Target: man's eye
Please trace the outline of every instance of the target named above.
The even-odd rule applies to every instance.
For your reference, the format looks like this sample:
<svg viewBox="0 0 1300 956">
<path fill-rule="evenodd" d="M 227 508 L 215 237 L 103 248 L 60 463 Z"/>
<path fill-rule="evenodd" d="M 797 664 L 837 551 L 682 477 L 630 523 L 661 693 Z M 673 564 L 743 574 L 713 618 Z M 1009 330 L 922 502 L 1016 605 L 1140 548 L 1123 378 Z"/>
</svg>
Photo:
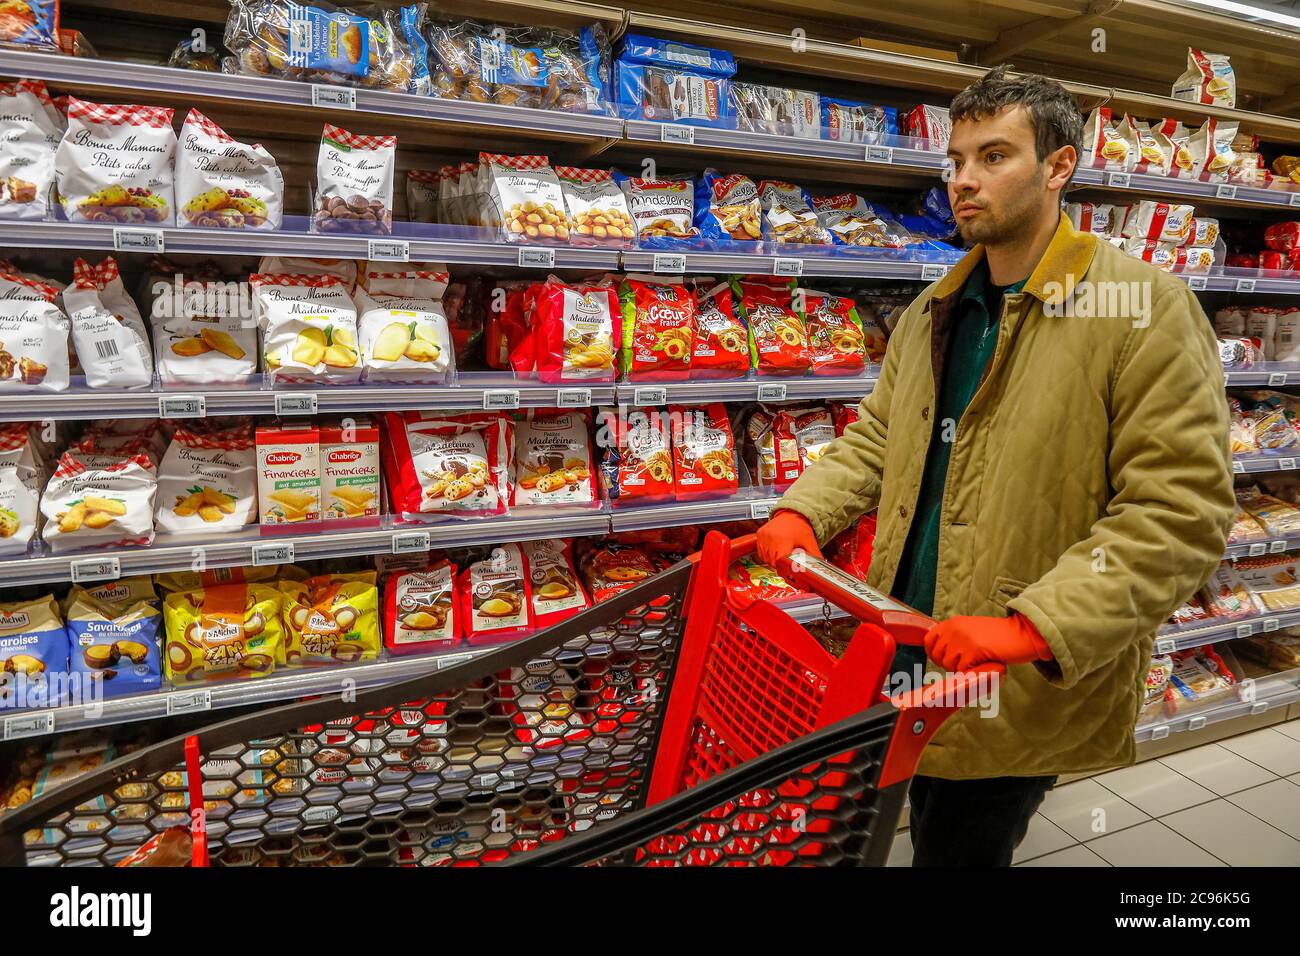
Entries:
<svg viewBox="0 0 1300 956">
<path fill-rule="evenodd" d="M 986 155 L 986 163 L 994 164 L 1000 161 L 1004 158 L 1004 155 L 998 152 L 992 152 Z"/>
</svg>

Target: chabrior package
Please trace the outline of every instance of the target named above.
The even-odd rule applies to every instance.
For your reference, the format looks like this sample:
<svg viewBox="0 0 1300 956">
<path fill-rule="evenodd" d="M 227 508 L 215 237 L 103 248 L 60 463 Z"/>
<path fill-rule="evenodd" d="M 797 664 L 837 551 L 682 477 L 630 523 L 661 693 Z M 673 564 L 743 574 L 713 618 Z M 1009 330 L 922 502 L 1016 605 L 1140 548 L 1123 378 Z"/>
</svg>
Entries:
<svg viewBox="0 0 1300 956">
<path fill-rule="evenodd" d="M 49 218 L 51 191 L 55 178 L 55 154 L 63 135 L 66 122 L 41 81 L 24 79 L 0 85 L 0 141 L 5 144 L 0 156 L 0 219 L 36 220 Z"/>
<path fill-rule="evenodd" d="M 534 414 L 516 421 L 513 491 L 512 505 L 593 504 L 597 498 L 594 485 L 592 456 L 589 435 L 590 428 L 589 413 L 584 410 L 553 414 Z"/>
<path fill-rule="evenodd" d="M 178 427 L 158 469 L 158 505 L 154 523 L 159 532 L 212 534 L 221 531 L 241 529 L 257 521 L 257 488 L 256 455 L 253 436 L 248 426 L 221 429 L 196 425 Z"/>
<path fill-rule="evenodd" d="M 623 192 L 616 183 L 610 170 L 559 166 L 554 169 L 561 185 L 570 228 L 570 241 L 575 245 L 625 245 L 635 238 L 635 231 Z"/>
<path fill-rule="evenodd" d="M 357 347 L 357 321 L 356 306 L 343 280 L 333 276 L 255 274 L 249 278 L 254 294 L 254 311 L 262 333 L 265 365 L 275 383 L 288 382 L 346 384 L 358 381 L 362 372 Z"/>
<path fill-rule="evenodd" d="M 284 183 L 274 157 L 261 145 L 240 143 L 204 115 L 192 108 L 181 129 L 175 171 L 176 196 L 180 211 L 178 226 L 236 229 L 279 229 L 282 223 Z"/>
<path fill-rule="evenodd" d="M 522 543 L 522 547 L 529 569 L 534 627 L 547 627 L 591 607 L 574 568 L 570 543 L 558 540 L 541 540 Z"/>
<path fill-rule="evenodd" d="M 0 273 L 0 391 L 63 391 L 69 386 L 69 338 L 70 322 L 59 306 L 60 290 L 55 286 L 16 275 Z"/>
<path fill-rule="evenodd" d="M 803 374 L 811 367 L 812 358 L 805 321 L 793 307 L 793 292 L 785 283 L 735 279 L 733 283 L 733 292 L 738 302 L 739 312 L 749 328 L 752 367 L 761 374 Z"/>
<path fill-rule="evenodd" d="M 172 108 L 99 104 L 68 97 L 67 127 L 56 151 L 55 162 L 58 194 L 68 220 L 143 227 L 171 226 L 175 222 L 173 176 L 173 164 L 177 141 L 174 129 Z"/>
<path fill-rule="evenodd" d="M 732 377 L 744 374 L 750 367 L 747 329 L 735 313 L 732 287 L 727 283 L 715 283 L 710 279 L 702 279 L 695 289 L 696 321 L 690 372 L 692 378 Z"/>
<path fill-rule="evenodd" d="M 389 653 L 398 654 L 426 652 L 432 650 L 453 648 L 460 643 L 461 631 L 455 588 L 456 568 L 445 559 L 426 566 L 389 577 L 385 587 L 385 644 Z"/>
<path fill-rule="evenodd" d="M 640 246 L 670 246 L 682 240 L 697 238 L 700 232 L 694 225 L 694 187 L 691 178 L 665 179 L 631 178 L 614 174 L 624 193 L 629 211 L 635 224 L 637 236 Z"/>
<path fill-rule="evenodd" d="M 275 588 L 264 584 L 239 583 L 172 592 L 163 600 L 166 637 L 163 657 L 168 678 L 174 682 L 186 682 L 268 676 L 285 663 L 285 647 L 281 615 L 282 593 Z"/>
<path fill-rule="evenodd" d="M 492 412 L 470 413 L 407 412 L 385 414 L 387 440 L 381 447 L 394 510 L 408 517 L 434 513 L 473 516 L 505 513 L 510 500 L 509 473 L 513 450 L 513 426 L 508 416 Z"/>
<path fill-rule="evenodd" d="M 612 381 L 615 376 L 615 358 L 621 346 L 623 325 L 618 296 L 611 284 L 568 284 L 551 275 L 544 285 L 535 290 L 533 317 L 534 361 L 538 378 L 544 382 L 589 381 Z"/>
<path fill-rule="evenodd" d="M 444 267 L 429 263 L 430 268 L 387 271 L 378 271 L 378 264 L 372 264 L 363 284 L 355 293 L 365 380 L 410 383 L 446 383 L 454 376 L 455 360 L 446 316 L 441 300 L 450 278 Z"/>
<path fill-rule="evenodd" d="M 98 600 L 83 590 L 70 601 L 66 614 L 66 627 L 70 644 L 70 670 L 86 679 L 101 682 L 103 696 L 110 697 L 158 689 L 161 684 L 161 667 L 159 645 L 163 619 L 159 610 L 147 601 L 140 601 L 128 606 L 115 606 Z"/>
<path fill-rule="evenodd" d="M 655 499 L 671 497 L 673 492 L 673 464 L 670 432 L 663 412 L 656 408 L 618 409 L 606 408 L 600 410 L 597 422 L 603 440 L 598 443 L 604 448 L 601 469 L 610 500 Z"/>
<path fill-rule="evenodd" d="M 491 185 L 490 204 L 493 219 L 485 225 L 499 229 L 504 240 L 511 242 L 567 243 L 570 237 L 570 226 L 561 185 L 546 156 L 535 155 L 521 156 L 480 153 L 480 168 L 485 169 Z"/>
<path fill-rule="evenodd" d="M 279 581 L 278 586 L 283 595 L 281 611 L 285 640 L 285 663 L 290 666 L 304 666 L 374 660 L 378 657 L 380 642 L 379 596 L 373 571 L 353 573 L 317 575 L 302 581 Z"/>
<path fill-rule="evenodd" d="M 379 449 L 380 435 L 377 425 L 368 417 L 344 418 L 343 423 L 331 422 L 323 423 L 320 428 L 321 498 L 324 520 L 370 519 L 371 523 L 377 523 L 381 505 L 381 458 Z"/>
<path fill-rule="evenodd" d="M 157 470 L 147 453 L 139 452 L 127 457 L 85 454 L 68 450 L 63 456 L 41 499 L 40 508 L 46 520 L 42 534 L 44 541 L 55 552 L 89 547 L 146 545 L 152 542 L 154 534 L 154 505 L 157 488 Z"/>
<path fill-rule="evenodd" d="M 463 623 L 467 640 L 472 645 L 491 644 L 521 636 L 531 628 L 531 587 L 526 562 L 517 544 L 494 545 L 491 557 L 471 564 L 461 572 L 458 583 Z"/>
<path fill-rule="evenodd" d="M 315 209 L 312 219 L 312 229 L 317 232 L 391 234 L 395 161 L 397 144 L 395 136 L 360 136 L 326 123 L 319 148 L 316 175 Z"/>
<path fill-rule="evenodd" d="M 75 261 L 73 283 L 64 290 L 63 301 L 71 322 L 72 340 L 89 388 L 141 388 L 151 384 L 153 376 L 152 358 L 143 321 L 134 302 L 124 288 L 116 261 L 110 257 L 95 266 L 81 259 Z"/>
<path fill-rule="evenodd" d="M 688 377 L 693 347 L 693 334 L 695 323 L 695 302 L 690 290 L 681 281 L 673 282 L 653 276 L 628 274 L 624 279 L 619 292 L 623 320 L 620 369 L 630 380 L 683 380 Z"/>
<path fill-rule="evenodd" d="M 741 240 L 756 241 L 762 238 L 760 219 L 762 211 L 758 188 L 749 177 L 739 174 L 724 175 L 713 169 L 706 169 L 696 183 L 695 208 L 695 224 L 704 238 L 717 241 Z"/>
<path fill-rule="evenodd" d="M 853 300 L 845 297 L 803 289 L 806 324 L 814 374 L 857 374 L 865 367 L 865 341 L 862 323 Z"/>
<path fill-rule="evenodd" d="M 669 413 L 672 426 L 675 494 L 679 499 L 714 495 L 723 496 L 733 494 L 738 490 L 738 473 L 735 446 L 725 406 L 720 402 L 702 406 L 670 406 Z"/>
</svg>

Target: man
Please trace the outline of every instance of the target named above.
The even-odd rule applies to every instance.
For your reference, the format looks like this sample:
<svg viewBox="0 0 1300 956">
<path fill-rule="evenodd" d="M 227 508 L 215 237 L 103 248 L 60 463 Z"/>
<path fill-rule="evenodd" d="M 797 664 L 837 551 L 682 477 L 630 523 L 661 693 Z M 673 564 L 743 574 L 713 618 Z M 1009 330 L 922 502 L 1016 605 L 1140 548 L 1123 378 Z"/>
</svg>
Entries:
<svg viewBox="0 0 1300 956">
<path fill-rule="evenodd" d="M 1210 576 L 1223 554 L 1233 507 L 1224 381 L 1212 328 L 1186 284 L 1073 227 L 1060 212 L 1060 198 L 1075 169 L 1083 124 L 1072 96 L 1050 79 L 995 69 L 960 93 L 951 105 L 949 197 L 962 237 L 975 248 L 906 310 L 890 339 L 879 381 L 861 406 L 861 416 L 788 491 L 758 536 L 760 553 L 769 563 L 799 547 L 811 552 L 877 505 L 878 525 L 869 583 L 939 620 L 923 641 L 929 660 L 953 672 L 996 660 L 1009 665 L 993 716 L 968 708 L 951 717 L 925 750 L 910 792 L 914 865 L 1008 865 L 1042 799 L 1061 773 L 1098 771 L 1134 761 L 1133 733 L 1157 627 Z"/>
</svg>

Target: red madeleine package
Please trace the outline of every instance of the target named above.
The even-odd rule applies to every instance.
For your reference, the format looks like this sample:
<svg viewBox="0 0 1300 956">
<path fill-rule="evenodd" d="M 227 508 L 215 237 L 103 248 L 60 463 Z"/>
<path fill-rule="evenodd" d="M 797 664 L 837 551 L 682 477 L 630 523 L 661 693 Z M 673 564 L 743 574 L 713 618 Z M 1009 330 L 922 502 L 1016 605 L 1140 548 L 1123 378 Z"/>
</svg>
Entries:
<svg viewBox="0 0 1300 956">
<path fill-rule="evenodd" d="M 589 381 L 613 381 L 615 377 L 615 359 L 621 342 L 622 320 L 617 294 L 611 284 L 567 284 L 552 275 L 536 292 L 533 320 L 537 377 L 544 382 Z"/>
<path fill-rule="evenodd" d="M 534 625 L 539 628 L 559 622 L 592 607 L 574 569 L 570 543 L 559 540 L 543 540 L 523 543 L 522 547 L 528 564 L 531 583 L 531 596 Z"/>
<path fill-rule="evenodd" d="M 493 644 L 515 639 L 528 633 L 532 626 L 531 589 L 527 561 L 518 545 L 507 544 L 494 546 L 491 557 L 472 563 L 460 573 L 457 584 L 459 595 L 461 618 L 467 641 L 472 645 Z"/>
<path fill-rule="evenodd" d="M 793 307 L 793 290 L 779 279 L 768 282 L 757 280 L 733 280 L 733 295 L 737 296 L 739 314 L 750 330 L 751 365 L 759 374 L 780 375 L 805 374 L 811 366 L 812 360 L 805 321 Z"/>
<path fill-rule="evenodd" d="M 508 415 L 494 412 L 444 413 L 433 411 L 384 413 L 386 440 L 381 445 L 381 456 L 389 485 L 391 508 L 409 519 L 428 515 L 481 516 L 506 513 L 511 497 L 509 469 L 513 455 L 513 423 Z"/>
<path fill-rule="evenodd" d="M 724 378 L 744 375 L 750 367 L 747 330 L 735 312 L 732 287 L 727 283 L 716 284 L 709 280 L 697 281 L 695 288 L 696 310 L 696 323 L 690 372 L 692 378 Z"/>
<path fill-rule="evenodd" d="M 858 405 L 832 402 L 830 407 L 834 421 L 835 433 L 836 437 L 842 436 L 849 425 L 857 422 L 860 418 Z"/>
<path fill-rule="evenodd" d="M 582 575 L 589 589 L 592 602 L 598 604 L 642 582 L 657 572 L 654 562 L 640 549 L 634 546 L 609 543 L 585 555 L 581 562 Z"/>
<path fill-rule="evenodd" d="M 737 493 L 738 481 L 734 440 L 725 406 L 720 402 L 702 406 L 670 406 L 669 413 L 672 425 L 675 493 L 678 499 L 702 496 L 727 496 Z"/>
<path fill-rule="evenodd" d="M 1268 249 L 1283 252 L 1288 252 L 1295 248 L 1300 242 L 1300 222 L 1292 221 L 1287 221 L 1273 224 L 1267 227 L 1264 232 L 1264 242 Z"/>
<path fill-rule="evenodd" d="M 647 499 L 670 498 L 673 493 L 673 463 L 670 434 L 665 414 L 657 408 L 604 408 L 598 414 L 597 444 L 604 448 L 601 467 L 608 498 L 623 503 L 631 499 Z"/>
<path fill-rule="evenodd" d="M 815 375 L 843 375 L 860 373 L 865 367 L 865 342 L 862 324 L 853 299 L 803 289 L 807 330 L 812 356 L 812 366 Z"/>
<path fill-rule="evenodd" d="M 693 346 L 693 333 L 696 323 L 695 299 L 689 288 L 680 282 L 668 282 L 654 276 L 627 275 L 618 291 L 622 311 L 621 370 L 628 380 L 685 380 L 689 375 Z"/>
<path fill-rule="evenodd" d="M 460 644 L 460 623 L 455 600 L 455 568 L 446 558 L 425 567 L 390 576 L 385 583 L 384 596 L 385 607 L 384 622 L 385 645 L 389 653 L 398 654 L 420 653 L 454 648 Z"/>
<path fill-rule="evenodd" d="M 499 283 L 486 289 L 485 360 L 490 368 L 501 370 L 517 370 L 519 365 L 532 366 L 532 338 L 530 320 L 526 306 L 530 283 L 525 281 L 509 281 Z"/>
</svg>

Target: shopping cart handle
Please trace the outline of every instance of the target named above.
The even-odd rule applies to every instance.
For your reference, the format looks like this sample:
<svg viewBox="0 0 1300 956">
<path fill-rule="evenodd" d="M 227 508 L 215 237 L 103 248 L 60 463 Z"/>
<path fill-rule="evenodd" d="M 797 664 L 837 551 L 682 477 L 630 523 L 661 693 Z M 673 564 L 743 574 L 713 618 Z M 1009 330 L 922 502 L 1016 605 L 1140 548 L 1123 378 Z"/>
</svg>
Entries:
<svg viewBox="0 0 1300 956">
<path fill-rule="evenodd" d="M 823 559 L 813 556 L 797 548 L 790 556 L 779 560 L 777 570 L 803 588 L 817 594 L 859 620 L 879 624 L 891 634 L 897 643 L 918 646 L 922 645 L 925 634 L 936 624 L 932 619 L 873 588 Z"/>
</svg>

